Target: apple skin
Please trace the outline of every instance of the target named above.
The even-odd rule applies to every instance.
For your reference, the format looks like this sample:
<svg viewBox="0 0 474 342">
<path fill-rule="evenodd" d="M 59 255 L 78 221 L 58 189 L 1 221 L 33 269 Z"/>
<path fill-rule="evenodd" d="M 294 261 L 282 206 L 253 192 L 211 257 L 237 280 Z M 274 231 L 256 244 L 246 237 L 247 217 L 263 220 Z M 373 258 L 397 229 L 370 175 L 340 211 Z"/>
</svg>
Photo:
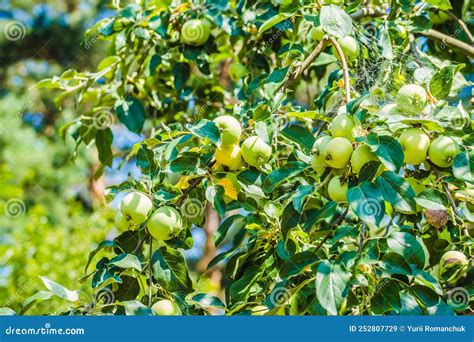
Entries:
<svg viewBox="0 0 474 342">
<path fill-rule="evenodd" d="M 120 207 L 121 212 L 126 220 L 134 224 L 138 225 L 144 222 L 147 218 L 153 207 L 152 201 L 145 194 L 138 192 L 131 192 L 124 197 L 121 202 Z"/>
<path fill-rule="evenodd" d="M 428 135 L 424 133 L 421 129 L 415 128 L 409 128 L 402 132 L 398 140 L 402 146 L 404 150 L 404 159 L 405 163 L 413 165 L 417 165 L 425 161 L 427 157 L 427 154 L 430 143 L 430 139 Z"/>
<path fill-rule="evenodd" d="M 214 156 L 218 164 L 225 166 L 232 171 L 240 169 L 243 165 L 241 150 L 238 145 L 231 145 L 229 146 L 222 146 L 216 149 Z"/>
<path fill-rule="evenodd" d="M 469 265 L 469 261 L 464 254 L 458 251 L 448 251 L 441 257 L 439 265 L 439 272 L 440 278 L 447 282 L 449 284 L 453 285 L 461 278 L 467 273 L 467 269 Z"/>
<path fill-rule="evenodd" d="M 314 27 L 310 30 L 310 34 L 313 41 L 318 41 L 318 42 L 322 40 L 326 33 L 323 30 L 321 25 Z"/>
<path fill-rule="evenodd" d="M 455 157 L 460 151 L 458 144 L 452 139 L 448 137 L 444 136 L 440 136 L 431 143 L 428 151 L 428 155 L 432 163 L 440 167 L 445 168 L 451 166 Z"/>
<path fill-rule="evenodd" d="M 164 299 L 155 303 L 151 308 L 154 314 L 160 316 L 178 316 L 182 315 L 182 313 L 178 305 L 174 302 L 170 300 Z"/>
<path fill-rule="evenodd" d="M 132 225 L 131 222 L 127 221 L 126 217 L 123 215 L 121 211 L 117 211 L 115 216 L 115 220 L 114 221 L 117 228 L 121 231 L 126 231 L 133 227 L 133 223 Z"/>
<path fill-rule="evenodd" d="M 324 137 L 319 137 L 315 142 L 313 148 L 314 154 L 312 155 L 311 164 L 312 168 L 316 171 L 317 174 L 323 174 L 328 164 L 326 163 L 324 153 L 326 146 L 332 139 L 330 136 L 322 136 Z"/>
<path fill-rule="evenodd" d="M 352 171 L 358 175 L 360 171 L 363 166 L 370 161 L 373 161 L 378 159 L 375 153 L 372 152 L 369 146 L 363 144 L 354 149 L 350 161 L 352 167 Z"/>
<path fill-rule="evenodd" d="M 328 194 L 331 200 L 332 200 L 339 203 L 347 203 L 347 196 L 348 186 L 347 182 L 343 183 L 341 183 L 341 177 L 339 176 L 334 176 L 330 181 L 328 185 Z"/>
<path fill-rule="evenodd" d="M 187 44 L 195 46 L 199 46 L 204 44 L 208 39 L 210 35 L 210 25 L 208 21 L 204 20 L 197 19 L 193 19 L 184 23 L 181 29 L 181 37 L 183 41 Z"/>
<path fill-rule="evenodd" d="M 400 88 L 396 96 L 396 103 L 399 110 L 403 114 L 418 114 L 422 112 L 425 107 L 427 103 L 427 96 L 426 92 L 424 88 L 418 85 L 414 84 L 408 84 Z"/>
<path fill-rule="evenodd" d="M 336 137 L 331 140 L 326 146 L 324 153 L 326 162 L 330 167 L 338 169 L 344 168 L 348 163 L 351 157 L 353 150 L 352 144 L 348 139 L 341 137 Z"/>
<path fill-rule="evenodd" d="M 359 55 L 360 51 L 360 47 L 359 44 L 356 39 L 351 36 L 345 36 L 344 38 L 340 39 L 337 40 L 341 48 L 344 55 L 348 61 L 352 61 L 356 59 Z M 333 51 L 333 55 L 338 56 L 337 51 L 333 46 L 332 51 Z"/>
<path fill-rule="evenodd" d="M 330 131 L 332 137 L 344 137 L 350 141 L 354 141 L 354 136 L 355 124 L 353 118 L 349 114 L 345 113 L 341 113 L 336 116 L 331 123 L 331 127 Z"/>
<path fill-rule="evenodd" d="M 260 137 L 256 136 L 251 136 L 245 140 L 242 144 L 241 150 L 243 158 L 245 162 L 252 166 L 259 167 L 267 163 L 271 156 L 272 150 L 270 146 L 263 141 Z"/>
<path fill-rule="evenodd" d="M 233 117 L 228 115 L 220 116 L 213 120 L 219 129 L 221 133 L 221 145 L 226 146 L 235 144 L 239 142 L 242 130 L 239 121 Z"/>
<path fill-rule="evenodd" d="M 180 214 L 177 210 L 169 206 L 164 206 L 159 208 L 153 213 L 148 222 L 147 225 L 148 230 L 155 239 L 159 241 L 165 241 L 170 239 L 171 237 L 182 229 L 183 222 Z"/>
<path fill-rule="evenodd" d="M 248 74 L 248 70 L 247 69 L 244 65 L 240 63 L 235 62 L 231 64 L 229 68 L 229 76 L 231 79 L 231 80 L 235 82 L 244 77 Z"/>
</svg>

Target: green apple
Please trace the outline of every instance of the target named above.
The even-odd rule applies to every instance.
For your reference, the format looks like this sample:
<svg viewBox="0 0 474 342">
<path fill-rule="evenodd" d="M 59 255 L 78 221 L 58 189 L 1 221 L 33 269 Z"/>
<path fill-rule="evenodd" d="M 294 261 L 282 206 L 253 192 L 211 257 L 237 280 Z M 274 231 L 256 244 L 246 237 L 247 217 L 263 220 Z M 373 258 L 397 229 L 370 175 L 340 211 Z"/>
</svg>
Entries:
<svg viewBox="0 0 474 342">
<path fill-rule="evenodd" d="M 256 136 L 251 136 L 244 141 L 242 145 L 242 155 L 244 160 L 250 165 L 257 167 L 264 165 L 270 159 L 272 150 L 270 146 L 263 141 L 260 137 Z"/>
<path fill-rule="evenodd" d="M 153 304 L 151 308 L 154 314 L 160 316 L 177 316 L 182 315 L 181 311 L 178 305 L 174 302 L 170 300 L 164 299 Z"/>
<path fill-rule="evenodd" d="M 115 216 L 115 220 L 114 221 L 116 226 L 120 231 L 124 231 L 128 230 L 134 226 L 131 222 L 128 221 L 121 211 L 117 211 Z"/>
<path fill-rule="evenodd" d="M 404 150 L 404 159 L 405 163 L 413 165 L 417 165 L 425 161 L 427 157 L 427 154 L 430 143 L 430 139 L 428 135 L 424 133 L 421 129 L 415 128 L 409 128 L 402 132 L 402 133 L 398 139 Z"/>
<path fill-rule="evenodd" d="M 416 196 L 417 195 L 425 190 L 426 190 L 426 186 L 422 184 L 422 182 L 421 181 L 414 178 L 406 178 L 406 180 L 415 192 Z"/>
<path fill-rule="evenodd" d="M 234 62 L 234 63 L 231 64 L 229 68 L 229 76 L 231 79 L 231 80 L 235 82 L 244 77 L 248 74 L 248 70 L 247 69 L 243 64 Z"/>
<path fill-rule="evenodd" d="M 435 25 L 439 25 L 444 23 L 448 20 L 450 19 L 450 15 L 445 12 L 438 9 L 432 8 L 429 11 L 429 17 L 431 22 Z"/>
<path fill-rule="evenodd" d="M 324 153 L 326 162 L 329 166 L 337 169 L 344 168 L 348 163 L 351 157 L 353 150 L 352 144 L 348 139 L 341 137 L 337 137 L 332 139 L 326 146 Z"/>
<path fill-rule="evenodd" d="M 222 146 L 216 149 L 214 156 L 218 164 L 225 166 L 232 171 L 240 169 L 243 165 L 241 150 L 238 145 L 230 145 L 228 146 Z"/>
<path fill-rule="evenodd" d="M 359 44 L 356 39 L 351 36 L 345 36 L 344 38 L 340 39 L 337 40 L 347 61 L 352 61 L 356 59 L 359 55 L 360 49 Z M 338 56 L 336 49 L 332 46 L 333 55 Z"/>
<path fill-rule="evenodd" d="M 164 206 L 159 208 L 153 213 L 148 221 L 147 226 L 149 232 L 156 240 L 161 241 L 165 241 L 171 238 L 182 229 L 183 224 L 181 216 L 179 212 L 175 209 L 169 206 Z"/>
<path fill-rule="evenodd" d="M 269 312 L 269 308 L 267 306 L 261 305 L 259 305 L 254 307 L 249 311 L 251 311 L 251 315 L 258 316 L 262 316 Z"/>
<path fill-rule="evenodd" d="M 400 88 L 396 96 L 396 103 L 399 110 L 404 114 L 418 114 L 422 112 L 425 107 L 427 103 L 427 96 L 426 92 L 424 88 L 418 85 L 414 84 L 408 84 Z"/>
<path fill-rule="evenodd" d="M 350 161 L 352 167 L 352 171 L 357 174 L 358 174 L 363 166 L 364 165 L 370 161 L 372 161 L 377 160 L 377 156 L 371 151 L 370 147 L 364 144 L 363 144 L 354 149 Z"/>
<path fill-rule="evenodd" d="M 325 35 L 326 34 L 323 29 L 321 25 L 314 27 L 310 30 L 311 39 L 312 37 L 313 41 L 321 41 Z"/>
<path fill-rule="evenodd" d="M 342 137 L 346 138 L 351 141 L 354 141 L 355 124 L 352 116 L 346 113 L 341 113 L 336 116 L 332 121 L 330 130 L 332 137 Z"/>
<path fill-rule="evenodd" d="M 458 251 L 447 251 L 441 258 L 439 265 L 439 272 L 440 278 L 449 284 L 453 285 L 461 278 L 466 274 L 469 263 L 468 260 L 464 254 Z"/>
<path fill-rule="evenodd" d="M 341 177 L 339 176 L 334 176 L 330 181 L 328 185 L 328 194 L 331 200 L 341 203 L 346 203 L 347 201 L 347 196 L 348 186 L 347 182 L 341 182 Z"/>
<path fill-rule="evenodd" d="M 440 136 L 431 143 L 428 151 L 428 155 L 432 163 L 440 167 L 445 168 L 451 166 L 455 157 L 460 151 L 458 144 L 454 140 L 449 137 L 444 136 Z"/>
<path fill-rule="evenodd" d="M 181 37 L 184 42 L 189 45 L 198 46 L 204 44 L 208 39 L 210 35 L 210 25 L 208 21 L 204 20 L 197 19 L 193 19 L 185 22 L 181 29 Z"/>
<path fill-rule="evenodd" d="M 120 210 L 126 220 L 134 224 L 138 225 L 144 222 L 147 218 L 153 207 L 152 201 L 145 194 L 138 192 L 131 192 L 124 197 L 121 202 L 120 206 Z"/>
<path fill-rule="evenodd" d="M 214 122 L 220 131 L 221 133 L 221 145 L 233 145 L 239 142 L 242 130 L 239 121 L 233 117 L 228 115 L 224 115 L 216 118 Z"/>
<path fill-rule="evenodd" d="M 385 105 L 379 110 L 378 115 L 382 116 L 383 117 L 389 117 L 393 115 L 401 114 L 398 110 L 397 105 L 394 103 L 390 103 L 392 104 L 387 104 Z"/>
<path fill-rule="evenodd" d="M 314 144 L 313 148 L 314 154 L 312 155 L 311 164 L 312 168 L 319 174 L 323 174 L 325 170 L 328 165 L 325 160 L 324 152 L 326 145 L 330 142 L 332 138 L 329 136 L 322 136 L 317 139 Z"/>
</svg>

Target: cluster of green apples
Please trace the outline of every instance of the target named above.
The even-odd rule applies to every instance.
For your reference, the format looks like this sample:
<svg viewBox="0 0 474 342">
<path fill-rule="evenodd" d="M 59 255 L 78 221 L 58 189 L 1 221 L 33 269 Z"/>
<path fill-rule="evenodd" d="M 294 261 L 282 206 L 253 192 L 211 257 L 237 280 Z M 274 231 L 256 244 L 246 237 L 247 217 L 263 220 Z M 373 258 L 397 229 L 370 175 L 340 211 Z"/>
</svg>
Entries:
<svg viewBox="0 0 474 342">
<path fill-rule="evenodd" d="M 178 234 L 183 227 L 183 222 L 180 213 L 174 208 L 170 206 L 161 206 L 155 210 L 151 199 L 146 195 L 140 192 L 135 191 L 128 194 L 122 199 L 119 209 L 116 214 L 115 221 L 116 226 L 122 231 L 133 229 L 137 229 L 142 224 L 146 222 L 146 226 L 152 237 L 159 241 L 166 241 Z"/>
<path fill-rule="evenodd" d="M 360 46 L 357 40 L 352 36 L 349 35 L 342 38 L 337 39 L 343 53 L 348 62 L 352 62 L 352 61 L 356 60 L 360 53 Z M 310 35 L 313 40 L 317 42 L 321 41 L 326 34 L 321 25 L 313 27 L 310 31 Z M 333 55 L 338 56 L 337 51 L 333 45 L 332 50 Z"/>
<path fill-rule="evenodd" d="M 271 156 L 272 150 L 270 146 L 257 136 L 251 136 L 244 140 L 239 147 L 242 133 L 242 129 L 238 120 L 233 117 L 228 115 L 217 117 L 214 121 L 221 134 L 220 146 L 216 149 L 214 156 L 218 164 L 226 167 L 232 171 L 240 169 L 244 166 L 244 162 L 257 168 L 262 166 L 267 163 Z"/>
</svg>

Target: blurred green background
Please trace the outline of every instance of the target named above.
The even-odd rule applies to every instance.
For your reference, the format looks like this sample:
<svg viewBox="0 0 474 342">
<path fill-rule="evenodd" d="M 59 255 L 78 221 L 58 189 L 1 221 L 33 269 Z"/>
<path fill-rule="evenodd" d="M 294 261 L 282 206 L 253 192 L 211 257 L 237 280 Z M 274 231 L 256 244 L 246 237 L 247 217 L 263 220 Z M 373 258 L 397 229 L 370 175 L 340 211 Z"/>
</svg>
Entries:
<svg viewBox="0 0 474 342">
<path fill-rule="evenodd" d="M 112 13 L 107 7 L 109 1 L 88 0 L 10 1 L 1 0 L 0 5 L 0 307 L 8 306 L 18 312 L 22 301 L 45 287 L 38 276 L 43 275 L 71 289 L 87 289 L 87 284 L 80 284 L 89 251 L 93 249 L 95 244 L 114 232 L 112 214 L 103 200 L 104 179 L 93 179 L 97 164 L 92 150 L 74 150 L 73 142 L 60 138 L 58 128 L 77 115 L 71 106 L 62 111 L 55 106 L 52 98 L 36 90 L 35 85 L 39 80 L 56 75 L 67 69 L 95 70 L 98 61 L 103 58 L 106 48 L 99 42 L 84 45 L 82 38 L 84 31 L 98 20 Z M 64 311 L 66 303 L 58 299 L 51 299 L 31 308 L 26 314 L 40 314 Z"/>
</svg>

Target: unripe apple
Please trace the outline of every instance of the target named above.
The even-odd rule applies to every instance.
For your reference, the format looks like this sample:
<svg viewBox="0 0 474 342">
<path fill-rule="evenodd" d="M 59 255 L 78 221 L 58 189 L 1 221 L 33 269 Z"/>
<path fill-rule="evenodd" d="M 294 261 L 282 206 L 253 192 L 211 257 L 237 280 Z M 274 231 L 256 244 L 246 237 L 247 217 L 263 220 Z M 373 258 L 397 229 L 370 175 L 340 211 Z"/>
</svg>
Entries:
<svg viewBox="0 0 474 342">
<path fill-rule="evenodd" d="M 222 146 L 216 149 L 214 156 L 218 164 L 225 166 L 231 171 L 240 169 L 243 165 L 241 150 L 238 145 L 228 145 Z"/>
<path fill-rule="evenodd" d="M 270 159 L 272 150 L 270 146 L 263 141 L 260 137 L 256 136 L 251 136 L 244 141 L 242 145 L 242 155 L 245 161 L 250 165 L 257 167 L 264 165 Z"/>
<path fill-rule="evenodd" d="M 229 76 L 231 79 L 231 80 L 235 82 L 240 79 L 244 77 L 248 74 L 248 71 L 246 67 L 240 63 L 235 63 L 235 62 L 231 64 L 229 68 Z"/>
<path fill-rule="evenodd" d="M 254 307 L 249 311 L 251 311 L 251 315 L 258 316 L 262 316 L 269 312 L 269 308 L 267 306 L 261 305 L 259 305 Z"/>
<path fill-rule="evenodd" d="M 221 145 L 232 145 L 238 143 L 240 139 L 242 129 L 240 124 L 238 120 L 231 116 L 227 115 L 223 115 L 216 118 L 214 122 L 219 129 L 221 133 Z"/>
<path fill-rule="evenodd" d="M 344 168 L 348 163 L 352 155 L 353 149 L 351 142 L 348 139 L 341 137 L 334 138 L 327 144 L 324 152 L 326 163 L 330 166 L 337 169 Z"/>
<path fill-rule="evenodd" d="M 360 50 L 359 45 L 359 44 L 356 39 L 351 36 L 345 36 L 344 38 L 340 39 L 337 40 L 347 61 L 352 61 L 356 59 L 359 55 Z M 333 55 L 338 56 L 336 49 L 332 47 Z"/>
<path fill-rule="evenodd" d="M 145 194 L 138 192 L 131 192 L 124 197 L 121 202 L 120 207 L 121 212 L 126 220 L 134 224 L 138 225 L 144 222 L 147 218 L 149 214 L 153 207 L 152 201 Z"/>
<path fill-rule="evenodd" d="M 418 114 L 422 112 L 425 107 L 427 103 L 427 96 L 426 92 L 424 88 L 418 85 L 414 84 L 408 84 L 400 88 L 397 94 L 396 99 L 396 103 L 399 110 L 404 114 Z"/>
<path fill-rule="evenodd" d="M 351 141 L 354 141 L 354 137 L 355 125 L 353 118 L 349 114 L 345 113 L 341 113 L 336 116 L 331 123 L 331 127 L 330 131 L 332 137 L 343 137 Z"/>
<path fill-rule="evenodd" d="M 455 157 L 460 151 L 458 144 L 452 139 L 445 136 L 441 136 L 437 138 L 430 144 L 428 152 L 429 157 L 432 163 L 438 166 L 443 168 L 451 166 Z"/>
<path fill-rule="evenodd" d="M 341 182 L 341 177 L 339 176 L 334 176 L 330 181 L 328 185 L 328 194 L 331 200 L 341 203 L 346 203 L 347 201 L 347 196 L 348 186 L 347 182 Z"/>
<path fill-rule="evenodd" d="M 189 45 L 198 46 L 204 44 L 208 39 L 210 35 L 210 25 L 207 20 L 193 19 L 185 22 L 181 29 L 181 37 L 184 42 Z"/>
<path fill-rule="evenodd" d="M 402 133 L 398 139 L 404 150 L 404 161 L 408 164 L 417 165 L 425 161 L 427 157 L 427 154 L 430 143 L 430 139 L 428 135 L 424 133 L 421 129 L 415 128 L 409 128 L 402 132 Z"/>
<path fill-rule="evenodd" d="M 155 303 L 151 308 L 155 315 L 162 316 L 177 316 L 182 315 L 181 311 L 178 305 L 174 302 L 170 300 L 164 299 Z"/>
<path fill-rule="evenodd" d="M 448 20 L 450 19 L 450 15 L 441 10 L 432 8 L 432 9 L 429 10 L 429 17 L 431 22 L 435 25 L 439 25 L 444 23 Z"/>
<path fill-rule="evenodd" d="M 332 140 L 330 136 L 322 136 L 317 139 L 314 144 L 313 148 L 314 154 L 312 155 L 311 164 L 312 168 L 319 174 L 323 174 L 325 170 L 328 165 L 325 160 L 324 152 L 327 144 Z"/>
<path fill-rule="evenodd" d="M 171 238 L 182 229 L 183 224 L 181 216 L 179 212 L 175 209 L 169 206 L 164 206 L 159 208 L 153 213 L 148 222 L 147 225 L 148 230 L 155 239 L 159 241 L 165 241 Z"/>
<path fill-rule="evenodd" d="M 447 251 L 442 257 L 439 264 L 439 272 L 441 279 L 445 281 L 449 284 L 453 285 L 461 278 L 466 274 L 469 262 L 465 255 L 458 251 Z"/>
<path fill-rule="evenodd" d="M 351 162 L 352 170 L 354 173 L 358 174 L 363 166 L 370 161 L 377 160 L 377 156 L 371 151 L 370 147 L 364 144 L 363 144 L 354 149 L 350 161 Z"/>
<path fill-rule="evenodd" d="M 117 211 L 115 216 L 115 220 L 114 221 L 117 228 L 121 231 L 125 231 L 130 229 L 133 225 L 131 222 L 127 221 L 126 217 L 123 215 L 121 211 Z"/>
<path fill-rule="evenodd" d="M 397 105 L 394 103 L 390 104 L 388 104 L 383 106 L 379 111 L 378 113 L 380 116 L 387 117 L 394 115 L 401 114 L 398 110 Z"/>
<path fill-rule="evenodd" d="M 313 41 L 321 41 L 325 35 L 325 33 L 321 25 L 314 27 L 310 30 L 311 39 L 312 37 Z"/>
</svg>

